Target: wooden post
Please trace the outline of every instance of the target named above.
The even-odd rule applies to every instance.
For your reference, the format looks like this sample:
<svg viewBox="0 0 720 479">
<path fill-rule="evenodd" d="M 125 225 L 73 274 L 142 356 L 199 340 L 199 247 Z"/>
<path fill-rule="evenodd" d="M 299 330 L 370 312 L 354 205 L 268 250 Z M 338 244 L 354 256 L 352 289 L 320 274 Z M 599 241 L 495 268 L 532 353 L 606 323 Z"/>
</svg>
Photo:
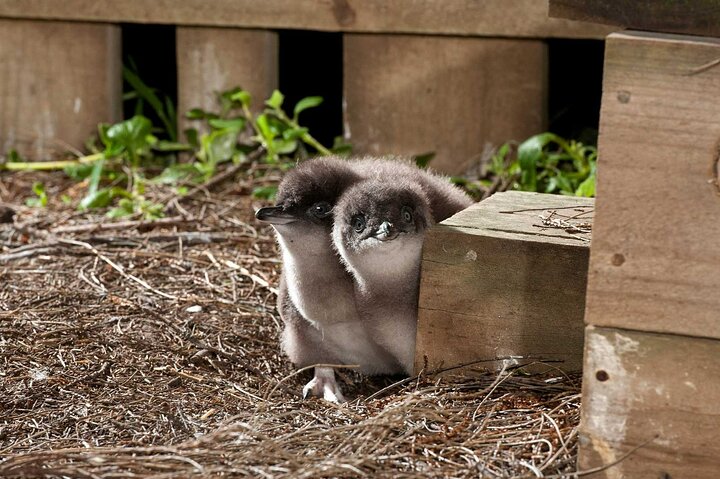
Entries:
<svg viewBox="0 0 720 479">
<path fill-rule="evenodd" d="M 720 338 L 720 188 L 718 184 L 718 156 L 720 152 L 720 118 L 716 99 L 720 97 L 720 66 L 712 66 L 720 57 L 720 40 L 676 35 L 631 33 L 610 35 L 607 42 L 599 147 L 600 154 L 597 211 L 588 287 L 587 322 L 594 325 Z"/>
<path fill-rule="evenodd" d="M 251 93 L 253 101 L 253 109 L 259 111 L 263 109 L 263 103 L 278 85 L 278 49 L 277 34 L 269 31 L 217 28 L 193 27 L 177 27 L 178 96 L 178 115 L 183 115 L 192 108 L 200 108 L 210 111 L 218 111 L 217 93 L 234 87 L 240 86 Z M 179 116 L 180 129 L 189 126 L 198 127 L 194 122 L 191 126 L 185 122 L 184 117 Z"/>
<path fill-rule="evenodd" d="M 117 26 L 98 24 L 9 20 L 0 19 L 0 152 L 0 156 L 15 148 L 22 156 L 37 160 L 49 160 L 66 151 L 81 149 L 86 139 L 96 132 L 98 122 L 117 122 L 121 117 L 121 67 L 120 32 Z"/>
<path fill-rule="evenodd" d="M 477 367 L 493 369 L 502 365 L 503 361 L 486 361 L 495 358 L 525 357 L 519 360 L 508 359 L 510 364 L 534 362 L 529 358 L 562 361 L 555 365 L 566 370 L 580 370 L 582 362 L 584 325 L 583 320 L 590 233 L 569 233 L 562 229 L 544 227 L 540 215 L 556 210 L 556 218 L 578 216 L 574 221 L 592 222 L 593 199 L 533 193 L 507 192 L 498 194 L 459 213 L 431 229 L 427 235 L 423 251 L 415 369 L 432 370 L 483 360 Z"/>
<path fill-rule="evenodd" d="M 716 478 L 720 467 L 717 433 L 720 428 L 720 293 L 720 187 L 718 181 L 720 146 L 720 118 L 716 104 L 720 94 L 720 40 L 700 37 L 630 32 L 608 37 L 599 143 L 598 198 L 588 281 L 586 354 L 580 445 L 579 470 L 585 470 L 617 463 L 597 476 L 611 478 Z"/>
<path fill-rule="evenodd" d="M 546 76 L 547 48 L 543 42 L 535 40 L 508 40 L 452 37 L 428 37 L 400 35 L 345 34 L 344 39 L 344 86 L 346 135 L 357 153 L 414 155 L 433 151 L 437 155 L 431 164 L 434 168 L 447 173 L 460 173 L 477 164 L 480 158 L 489 155 L 493 148 L 509 140 L 522 140 L 543 130 L 546 123 Z"/>
<path fill-rule="evenodd" d="M 720 425 L 720 341 L 700 338 L 589 326 L 587 330 L 580 443 L 579 471 L 616 464 L 591 477 L 647 479 L 673 478 L 716 479 L 720 470 L 720 443 L 716 440 Z"/>
</svg>

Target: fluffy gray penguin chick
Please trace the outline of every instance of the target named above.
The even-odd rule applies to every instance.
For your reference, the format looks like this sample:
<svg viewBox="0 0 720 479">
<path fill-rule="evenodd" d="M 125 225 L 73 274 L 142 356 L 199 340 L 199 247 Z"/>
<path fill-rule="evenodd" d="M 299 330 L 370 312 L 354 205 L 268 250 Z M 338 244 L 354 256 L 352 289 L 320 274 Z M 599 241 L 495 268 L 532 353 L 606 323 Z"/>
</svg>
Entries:
<svg viewBox="0 0 720 479">
<path fill-rule="evenodd" d="M 417 182 L 423 190 L 427 196 L 433 218 L 436 223 L 444 220 L 474 203 L 472 199 L 461 189 L 450 182 L 448 178 L 434 173 L 429 169 L 420 169 L 410 159 L 389 156 L 380 158 L 370 157 L 365 157 L 353 162 L 353 166 L 359 175 L 367 179 L 383 179 L 400 177 Z"/>
<path fill-rule="evenodd" d="M 347 189 L 336 205 L 334 214 L 333 243 L 355 280 L 355 291 L 357 306 L 375 341 L 393 354 L 407 375 L 412 373 L 415 347 L 419 274 L 422 248 L 425 231 L 434 223 L 427 194 L 413 178 L 395 176 L 391 181 L 372 179 L 360 182 Z"/>
<path fill-rule="evenodd" d="M 341 263 L 332 245 L 331 237 L 333 208 L 340 195 L 352 184 L 361 179 L 346 160 L 330 157 L 303 162 L 286 175 L 279 187 L 276 206 L 261 209 L 256 212 L 256 217 L 273 225 L 282 254 L 283 266 L 278 307 L 285 326 L 281 340 L 282 348 L 294 364 L 301 367 L 322 363 L 359 364 L 361 372 L 368 374 L 394 373 L 400 369 L 393 357 L 376 344 L 361 319 L 355 304 L 353 280 Z M 316 368 L 314 378 L 303 389 L 304 396 L 311 394 L 336 402 L 344 400 L 331 368 Z"/>
</svg>

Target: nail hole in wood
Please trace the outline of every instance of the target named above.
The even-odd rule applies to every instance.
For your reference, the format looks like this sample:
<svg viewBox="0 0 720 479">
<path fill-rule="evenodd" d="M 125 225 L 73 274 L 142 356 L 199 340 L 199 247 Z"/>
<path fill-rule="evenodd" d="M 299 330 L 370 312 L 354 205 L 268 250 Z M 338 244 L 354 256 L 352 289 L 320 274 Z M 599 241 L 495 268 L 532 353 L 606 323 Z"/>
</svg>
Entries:
<svg viewBox="0 0 720 479">
<path fill-rule="evenodd" d="M 617 97 L 618 101 L 625 104 L 630 102 L 631 97 L 631 93 L 628 91 L 620 91 L 617 93 Z"/>
<path fill-rule="evenodd" d="M 607 372 L 603 370 L 600 370 L 596 372 L 596 379 L 602 382 L 607 381 L 609 378 L 609 376 Z"/>
</svg>

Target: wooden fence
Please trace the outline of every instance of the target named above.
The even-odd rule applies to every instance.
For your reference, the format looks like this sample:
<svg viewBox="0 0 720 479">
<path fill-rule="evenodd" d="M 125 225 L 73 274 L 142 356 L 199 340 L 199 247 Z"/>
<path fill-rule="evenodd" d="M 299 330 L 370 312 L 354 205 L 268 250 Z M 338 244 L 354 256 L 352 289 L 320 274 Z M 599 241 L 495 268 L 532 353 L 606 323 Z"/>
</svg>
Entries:
<svg viewBox="0 0 720 479">
<path fill-rule="evenodd" d="M 22 154 L 41 160 L 71 147 L 79 148 L 100 121 L 117 121 L 121 114 L 121 81 L 120 22 L 176 24 L 179 112 L 195 106 L 212 106 L 213 92 L 241 84 L 257 98 L 265 98 L 278 82 L 278 52 L 277 29 L 300 29 L 344 32 L 344 100 L 345 134 L 360 153 L 415 154 L 432 150 L 438 153 L 433 165 L 447 172 L 461 172 L 498 143 L 539 133 L 546 125 L 547 81 L 547 38 L 603 38 L 612 28 L 579 22 L 548 18 L 546 0 L 305 0 L 67 0 L 0 0 L 0 143 L 4 152 L 15 147 Z"/>
<path fill-rule="evenodd" d="M 720 4 L 715 1 L 631 1 L 551 0 L 552 12 L 574 18 L 590 19 L 641 30 L 609 35 L 606 45 L 603 94 L 600 124 L 597 200 L 589 267 L 585 320 L 586 328 L 583 398 L 579 467 L 583 470 L 606 466 L 597 476 L 611 478 L 717 478 L 720 471 L 720 444 L 716 438 L 720 425 L 720 190 L 718 182 L 720 142 L 720 21 Z M 654 33 L 649 30 L 687 34 Z"/>
</svg>

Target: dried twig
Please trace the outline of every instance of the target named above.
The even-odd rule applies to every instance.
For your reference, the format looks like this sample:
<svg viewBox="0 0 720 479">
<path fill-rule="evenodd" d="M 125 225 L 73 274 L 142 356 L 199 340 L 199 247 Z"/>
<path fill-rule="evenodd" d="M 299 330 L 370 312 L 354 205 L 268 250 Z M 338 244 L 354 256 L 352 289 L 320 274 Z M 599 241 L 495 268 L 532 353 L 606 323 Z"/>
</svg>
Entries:
<svg viewBox="0 0 720 479">
<path fill-rule="evenodd" d="M 50 233 L 57 234 L 61 234 L 105 231 L 112 230 L 124 230 L 136 228 L 142 230 L 146 230 L 158 227 L 171 226 L 198 222 L 196 218 L 192 217 L 174 216 L 175 217 L 161 218 L 149 221 L 147 220 L 123 221 L 113 222 L 89 223 L 79 224 L 75 225 L 61 226 L 50 229 Z"/>
</svg>

